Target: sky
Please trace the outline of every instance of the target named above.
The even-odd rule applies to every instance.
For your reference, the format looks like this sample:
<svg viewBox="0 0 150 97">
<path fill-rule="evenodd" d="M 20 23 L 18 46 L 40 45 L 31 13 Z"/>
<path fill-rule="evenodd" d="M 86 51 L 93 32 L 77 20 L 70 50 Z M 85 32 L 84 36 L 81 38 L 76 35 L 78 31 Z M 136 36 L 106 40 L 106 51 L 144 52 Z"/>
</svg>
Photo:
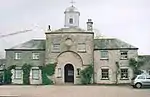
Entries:
<svg viewBox="0 0 150 97">
<path fill-rule="evenodd" d="M 76 2 L 74 5 L 80 12 L 80 27 L 84 29 L 86 29 L 86 23 L 89 18 L 93 20 L 94 24 L 93 26 L 95 30 L 94 30 L 97 35 L 101 35 L 110 37 L 114 37 L 122 40 L 126 42 L 139 48 L 138 53 L 141 55 L 146 55 L 150 54 L 150 18 L 150 0 L 73 0 Z M 47 25 L 51 25 L 51 29 L 53 30 L 64 27 L 64 12 L 67 7 L 71 6 L 70 2 L 72 1 L 70 0 L 0 0 L 1 1 L 0 6 L 0 36 L 5 35 L 10 33 L 14 33 L 19 31 L 28 30 L 32 30 L 32 31 L 3 38 L 0 38 L 0 58 L 4 57 L 5 53 L 4 54 L 4 49 L 11 48 L 11 47 L 30 40 L 31 39 L 44 39 L 45 37 L 45 32 L 49 26 Z"/>
</svg>

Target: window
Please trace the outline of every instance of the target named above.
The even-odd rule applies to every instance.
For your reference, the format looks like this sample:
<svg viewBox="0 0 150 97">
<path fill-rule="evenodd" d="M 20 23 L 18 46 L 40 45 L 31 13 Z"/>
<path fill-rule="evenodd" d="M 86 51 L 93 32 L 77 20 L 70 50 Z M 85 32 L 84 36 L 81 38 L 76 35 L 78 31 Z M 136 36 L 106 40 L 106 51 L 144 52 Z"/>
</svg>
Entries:
<svg viewBox="0 0 150 97">
<path fill-rule="evenodd" d="M 121 79 L 128 79 L 128 69 L 121 69 Z"/>
<path fill-rule="evenodd" d="M 101 70 L 102 72 L 102 79 L 104 79 L 108 80 L 109 78 L 109 69 L 103 69 Z"/>
<path fill-rule="evenodd" d="M 21 53 L 17 52 L 16 54 L 15 52 L 15 59 L 18 59 L 16 60 L 21 59 Z"/>
<path fill-rule="evenodd" d="M 150 76 L 150 69 L 148 72 Z"/>
<path fill-rule="evenodd" d="M 58 77 L 61 77 L 61 68 L 58 68 Z"/>
<path fill-rule="evenodd" d="M 126 51 L 121 51 L 120 54 L 120 59 L 127 59 L 128 57 L 128 52 Z"/>
<path fill-rule="evenodd" d="M 69 21 L 70 24 L 73 24 L 73 18 L 70 18 Z"/>
<path fill-rule="evenodd" d="M 145 76 L 139 76 L 138 79 L 145 79 Z"/>
<path fill-rule="evenodd" d="M 60 44 L 53 44 L 52 47 L 52 52 L 60 52 Z"/>
<path fill-rule="evenodd" d="M 78 47 L 77 48 L 78 52 L 86 52 L 86 47 L 85 43 L 78 43 Z"/>
<path fill-rule="evenodd" d="M 108 59 L 108 51 L 101 51 L 101 59 Z"/>
<path fill-rule="evenodd" d="M 21 79 L 22 77 L 22 72 L 24 72 L 20 69 L 15 69 L 15 70 L 14 78 L 17 79 Z"/>
<path fill-rule="evenodd" d="M 79 68 L 77 68 L 77 74 L 79 77 L 81 69 Z"/>
<path fill-rule="evenodd" d="M 32 79 L 37 80 L 39 79 L 39 69 L 32 69 Z"/>
<path fill-rule="evenodd" d="M 32 53 L 32 59 L 34 59 L 38 60 L 40 55 L 39 53 Z"/>
</svg>

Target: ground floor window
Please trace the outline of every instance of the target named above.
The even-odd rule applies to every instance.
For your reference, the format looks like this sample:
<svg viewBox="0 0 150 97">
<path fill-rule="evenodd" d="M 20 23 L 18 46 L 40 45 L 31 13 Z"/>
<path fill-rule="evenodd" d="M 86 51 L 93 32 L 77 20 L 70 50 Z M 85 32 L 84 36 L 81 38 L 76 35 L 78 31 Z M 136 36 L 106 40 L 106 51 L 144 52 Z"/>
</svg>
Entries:
<svg viewBox="0 0 150 97">
<path fill-rule="evenodd" d="M 32 79 L 37 80 L 39 79 L 39 69 L 32 69 Z"/>
<path fill-rule="evenodd" d="M 14 76 L 15 79 L 21 79 L 22 77 L 22 72 L 24 72 L 20 69 L 15 69 Z"/>
<path fill-rule="evenodd" d="M 121 69 L 121 79 L 128 79 L 128 69 Z"/>
<path fill-rule="evenodd" d="M 102 72 L 101 71 L 102 75 L 101 73 L 102 77 L 101 79 L 105 79 L 108 80 L 109 78 L 109 69 L 103 69 L 101 70 Z"/>
<path fill-rule="evenodd" d="M 77 76 L 81 75 L 80 74 L 81 69 L 79 68 L 77 68 Z"/>
</svg>

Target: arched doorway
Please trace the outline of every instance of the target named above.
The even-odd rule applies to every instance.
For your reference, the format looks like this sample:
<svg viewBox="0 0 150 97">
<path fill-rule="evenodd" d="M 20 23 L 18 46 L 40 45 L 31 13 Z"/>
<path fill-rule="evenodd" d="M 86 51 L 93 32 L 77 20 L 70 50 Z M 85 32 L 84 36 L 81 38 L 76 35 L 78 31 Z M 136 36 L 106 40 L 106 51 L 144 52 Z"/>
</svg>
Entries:
<svg viewBox="0 0 150 97">
<path fill-rule="evenodd" d="M 64 68 L 64 78 L 65 82 L 69 82 L 74 83 L 74 68 L 72 64 L 66 64 Z"/>
</svg>

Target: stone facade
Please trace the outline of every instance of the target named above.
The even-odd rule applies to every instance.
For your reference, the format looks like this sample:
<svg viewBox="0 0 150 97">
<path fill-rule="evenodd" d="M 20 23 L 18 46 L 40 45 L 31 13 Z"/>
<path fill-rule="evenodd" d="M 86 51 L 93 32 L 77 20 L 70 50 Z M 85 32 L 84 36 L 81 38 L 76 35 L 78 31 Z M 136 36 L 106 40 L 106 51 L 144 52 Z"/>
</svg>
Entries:
<svg viewBox="0 0 150 97">
<path fill-rule="evenodd" d="M 130 58 L 136 58 L 138 57 L 137 48 L 116 38 L 107 38 L 101 37 L 98 39 L 94 39 L 93 24 L 92 20 L 88 18 L 87 26 L 87 30 L 81 29 L 79 26 L 79 19 L 80 13 L 73 5 L 65 10 L 65 27 L 54 31 L 49 27 L 47 31 L 45 32 L 46 36 L 46 40 L 31 40 L 27 42 L 6 50 L 6 67 L 8 67 L 12 65 L 16 65 L 17 67 L 21 66 L 26 63 L 32 65 L 31 71 L 30 74 L 30 83 L 33 84 L 42 84 L 42 78 L 41 73 L 42 73 L 38 66 L 42 66 L 46 65 L 50 63 L 52 64 L 56 64 L 55 73 L 54 75 L 49 77 L 54 81 L 55 84 L 64 84 L 70 82 L 74 84 L 80 84 L 80 71 L 91 64 L 93 64 L 94 68 L 94 73 L 93 82 L 99 84 L 112 84 L 116 83 L 116 73 L 117 69 L 116 64 L 118 64 L 121 72 L 118 76 L 118 83 L 129 83 L 133 75 L 132 69 L 129 66 L 129 62 L 128 62 Z M 21 77 L 20 78 L 19 80 L 15 79 L 15 70 L 12 70 L 13 75 L 12 78 L 12 83 L 17 84 L 21 84 L 23 83 L 22 79 L 22 75 L 16 75 Z M 37 60 L 33 59 L 33 53 L 39 53 L 34 55 Z M 22 71 L 18 71 L 16 72 L 20 72 Z M 123 57 L 124 59 L 121 58 Z"/>
</svg>

